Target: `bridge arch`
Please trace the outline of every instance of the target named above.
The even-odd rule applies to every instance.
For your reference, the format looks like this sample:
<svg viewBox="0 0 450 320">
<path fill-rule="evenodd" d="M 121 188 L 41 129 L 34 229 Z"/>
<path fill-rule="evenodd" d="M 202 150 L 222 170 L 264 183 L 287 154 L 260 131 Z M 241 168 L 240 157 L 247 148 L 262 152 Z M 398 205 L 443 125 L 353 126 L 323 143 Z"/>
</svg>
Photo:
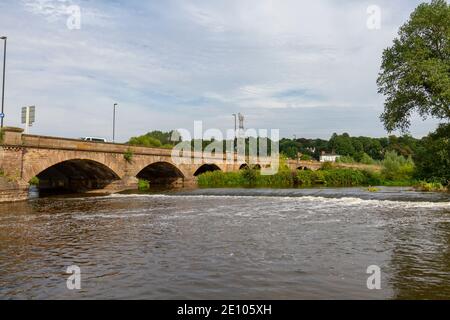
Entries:
<svg viewBox="0 0 450 320">
<path fill-rule="evenodd" d="M 220 167 L 218 165 L 214 164 L 203 164 L 195 171 L 194 176 L 197 176 L 203 173 L 207 172 L 220 171 L 218 170 L 222 171 Z"/>
<path fill-rule="evenodd" d="M 141 169 L 136 175 L 137 178 L 142 179 L 149 181 L 151 185 L 172 185 L 178 183 L 182 183 L 185 177 L 182 171 L 170 162 L 162 161 L 158 161 L 150 164 Z"/>
<path fill-rule="evenodd" d="M 35 175 L 39 180 L 39 189 L 42 191 L 46 191 L 50 190 L 55 191 L 85 192 L 85 191 L 103 189 L 115 181 L 120 180 L 120 176 L 114 171 L 106 165 L 100 162 L 89 159 L 71 159 L 59 162 L 49 166 Z"/>
<path fill-rule="evenodd" d="M 121 178 L 123 178 L 125 174 L 123 165 L 124 160 L 122 154 L 105 154 L 94 152 L 85 152 L 66 150 L 30 148 L 32 149 L 24 151 L 22 162 L 23 162 L 20 176 L 25 183 L 45 170 L 53 166 L 66 161 L 79 160 L 95 162 L 107 167 L 110 169 Z"/>
<path fill-rule="evenodd" d="M 249 165 L 246 163 L 244 163 L 240 165 L 239 170 L 247 169 L 251 169 L 250 168 L 254 170 L 261 170 L 261 165 L 259 164 Z"/>
<path fill-rule="evenodd" d="M 239 170 L 242 170 L 250 168 L 249 167 L 247 163 L 244 163 L 240 165 Z"/>
</svg>

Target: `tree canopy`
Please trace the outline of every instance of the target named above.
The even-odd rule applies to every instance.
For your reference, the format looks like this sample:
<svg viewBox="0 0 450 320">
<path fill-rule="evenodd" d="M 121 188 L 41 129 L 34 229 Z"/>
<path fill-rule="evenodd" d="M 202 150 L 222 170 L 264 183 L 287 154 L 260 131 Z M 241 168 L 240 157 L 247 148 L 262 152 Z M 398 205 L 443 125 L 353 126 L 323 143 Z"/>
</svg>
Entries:
<svg viewBox="0 0 450 320">
<path fill-rule="evenodd" d="M 132 137 L 127 143 L 131 145 L 138 146 L 151 147 L 155 147 L 172 148 L 174 143 L 171 139 L 173 131 L 168 132 L 156 131 L 152 131 L 137 137 Z"/>
<path fill-rule="evenodd" d="M 381 70 L 377 81 L 379 92 L 386 97 L 384 112 L 381 117 L 385 127 L 389 132 L 398 129 L 405 131 L 409 128 L 411 115 L 416 112 L 424 118 L 428 116 L 446 120 L 450 120 L 450 5 L 444 0 L 432 0 L 431 3 L 421 3 L 411 15 L 409 20 L 400 29 L 399 34 L 392 46 L 383 51 Z"/>
</svg>

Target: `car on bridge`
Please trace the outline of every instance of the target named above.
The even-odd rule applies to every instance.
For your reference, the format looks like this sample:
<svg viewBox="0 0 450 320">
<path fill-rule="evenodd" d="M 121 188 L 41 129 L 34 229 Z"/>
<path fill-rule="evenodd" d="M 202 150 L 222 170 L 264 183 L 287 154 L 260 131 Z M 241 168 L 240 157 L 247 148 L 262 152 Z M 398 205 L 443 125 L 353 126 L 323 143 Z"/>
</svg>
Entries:
<svg viewBox="0 0 450 320">
<path fill-rule="evenodd" d="M 97 142 L 106 142 L 108 141 L 104 138 L 94 137 L 84 137 L 80 139 L 84 141 Z"/>
</svg>

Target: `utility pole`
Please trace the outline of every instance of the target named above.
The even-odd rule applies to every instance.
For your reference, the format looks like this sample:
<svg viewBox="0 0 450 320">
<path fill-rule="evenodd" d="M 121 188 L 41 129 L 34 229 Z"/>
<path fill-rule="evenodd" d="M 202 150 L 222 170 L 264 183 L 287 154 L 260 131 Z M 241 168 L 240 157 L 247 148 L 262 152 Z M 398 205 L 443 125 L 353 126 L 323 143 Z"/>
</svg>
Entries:
<svg viewBox="0 0 450 320">
<path fill-rule="evenodd" d="M 6 61 L 6 53 L 7 37 L 5 36 L 1 36 L 3 37 L 0 37 L 1 40 L 4 40 L 4 48 L 3 67 L 3 73 L 2 92 L 2 101 L 0 119 L 1 117 L 1 128 L 3 128 L 4 124 L 4 104 L 5 86 L 5 79 Z"/>
<path fill-rule="evenodd" d="M 113 137 L 112 141 L 114 144 L 115 140 L 115 116 L 116 106 L 119 104 L 115 103 L 114 102 L 113 109 Z"/>
<path fill-rule="evenodd" d="M 244 116 L 240 113 L 238 113 L 239 123 L 239 133 L 242 133 L 240 132 L 244 133 Z"/>
<path fill-rule="evenodd" d="M 236 114 L 232 114 L 234 117 L 234 136 L 236 139 L 237 135 L 237 116 Z"/>
</svg>

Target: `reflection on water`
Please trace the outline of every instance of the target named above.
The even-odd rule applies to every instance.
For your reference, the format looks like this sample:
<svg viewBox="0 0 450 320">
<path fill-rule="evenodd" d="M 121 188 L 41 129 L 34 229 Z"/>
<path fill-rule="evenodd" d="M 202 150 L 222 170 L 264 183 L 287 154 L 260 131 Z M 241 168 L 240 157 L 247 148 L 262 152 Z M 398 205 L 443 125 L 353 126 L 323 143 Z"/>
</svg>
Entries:
<svg viewBox="0 0 450 320">
<path fill-rule="evenodd" d="M 271 190 L 263 189 L 195 190 L 153 194 L 127 194 L 96 197 L 77 196 L 34 199 L 27 202 L 0 205 L 0 299 L 18 298 L 146 298 L 235 299 L 372 298 L 450 298 L 450 195 L 441 193 L 421 193 L 399 188 L 383 188 L 380 192 L 370 193 L 358 188 L 345 189 Z M 72 292 L 66 288 L 66 267 L 78 264 L 82 273 L 82 290 Z M 382 290 L 368 290 L 366 268 L 374 264 L 380 266 L 382 273 Z"/>
</svg>

